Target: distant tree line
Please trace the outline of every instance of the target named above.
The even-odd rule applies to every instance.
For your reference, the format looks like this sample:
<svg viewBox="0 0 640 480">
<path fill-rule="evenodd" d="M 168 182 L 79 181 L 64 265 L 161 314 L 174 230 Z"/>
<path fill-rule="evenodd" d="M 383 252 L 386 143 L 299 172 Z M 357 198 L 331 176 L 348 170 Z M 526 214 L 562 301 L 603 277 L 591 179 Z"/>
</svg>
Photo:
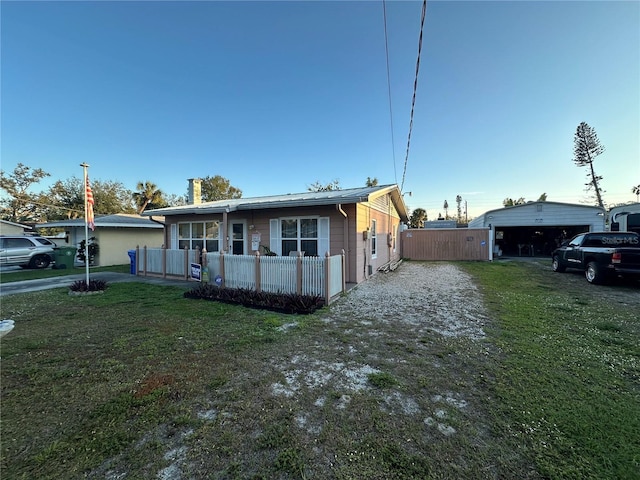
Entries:
<svg viewBox="0 0 640 480">
<path fill-rule="evenodd" d="M 84 216 L 84 180 L 74 176 L 65 180 L 58 180 L 46 190 L 34 192 L 32 188 L 45 178 L 50 177 L 49 173 L 40 168 L 32 168 L 19 162 L 12 172 L 0 171 L 0 188 L 3 194 L 0 200 L 0 218 L 17 223 L 39 223 L 77 218 Z M 130 214 L 141 213 L 146 210 L 187 204 L 187 194 L 179 195 L 167 194 L 150 181 L 141 181 L 137 183 L 135 191 L 127 189 L 121 182 L 108 180 L 104 181 L 92 179 L 90 184 L 95 202 L 94 211 L 96 215 L 115 214 Z M 216 175 L 202 178 L 202 201 L 210 201 L 242 197 L 242 190 L 232 186 L 226 178 Z"/>
</svg>

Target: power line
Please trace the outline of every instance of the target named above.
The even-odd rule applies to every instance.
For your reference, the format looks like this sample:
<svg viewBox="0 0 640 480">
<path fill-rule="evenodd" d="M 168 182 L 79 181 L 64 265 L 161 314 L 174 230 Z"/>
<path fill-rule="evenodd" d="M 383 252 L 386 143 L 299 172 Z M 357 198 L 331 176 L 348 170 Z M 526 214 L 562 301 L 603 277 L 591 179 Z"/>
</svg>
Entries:
<svg viewBox="0 0 640 480">
<path fill-rule="evenodd" d="M 413 123 L 414 111 L 416 96 L 419 70 L 423 35 L 423 29 L 426 13 L 426 8 L 427 0 L 423 0 L 421 20 L 418 50 L 414 83 L 412 103 L 410 117 L 409 129 L 408 136 L 406 153 L 401 186 L 399 191 L 402 191 L 405 179 L 408 160 Z"/>
<path fill-rule="evenodd" d="M 390 76 L 389 57 L 388 40 L 387 27 L 386 8 L 386 4 L 385 0 L 382 1 L 383 8 L 384 29 L 385 41 L 386 65 L 387 74 L 388 94 L 390 117 L 391 138 L 392 148 L 392 153 L 395 183 L 397 184 L 397 176 L 396 168 L 395 147 L 394 134 L 393 117 L 392 108 L 391 87 Z"/>
</svg>

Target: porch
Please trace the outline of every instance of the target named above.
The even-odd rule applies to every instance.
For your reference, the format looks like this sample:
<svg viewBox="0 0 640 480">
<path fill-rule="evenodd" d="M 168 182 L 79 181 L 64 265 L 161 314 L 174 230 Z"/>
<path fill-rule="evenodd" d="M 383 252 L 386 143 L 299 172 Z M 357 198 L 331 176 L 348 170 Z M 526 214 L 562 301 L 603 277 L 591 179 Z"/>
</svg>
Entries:
<svg viewBox="0 0 640 480">
<path fill-rule="evenodd" d="M 319 257 L 309 256 L 293 256 L 239 255 L 184 249 L 149 248 L 145 247 L 136 247 L 136 275 L 191 280 L 191 264 L 201 266 L 202 281 L 216 282 L 220 287 L 241 288 L 274 293 L 290 293 L 302 295 L 317 295 L 323 297 L 327 305 L 338 295 L 346 291 L 345 256 L 344 251 L 339 255 Z"/>
</svg>

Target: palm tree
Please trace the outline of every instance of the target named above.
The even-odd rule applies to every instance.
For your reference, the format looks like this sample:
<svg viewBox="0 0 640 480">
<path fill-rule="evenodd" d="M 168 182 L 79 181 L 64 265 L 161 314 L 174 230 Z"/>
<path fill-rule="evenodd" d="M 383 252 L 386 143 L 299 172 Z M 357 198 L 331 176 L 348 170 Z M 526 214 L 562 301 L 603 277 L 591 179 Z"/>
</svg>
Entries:
<svg viewBox="0 0 640 480">
<path fill-rule="evenodd" d="M 137 191 L 133 193 L 133 199 L 138 209 L 138 213 L 141 214 L 149 204 L 156 203 L 160 203 L 163 199 L 163 192 L 153 183 L 149 181 L 143 182 L 138 182 L 136 187 Z"/>
<path fill-rule="evenodd" d="M 632 193 L 636 194 L 637 202 L 640 202 L 640 185 L 639 185 L 632 187 Z"/>
<path fill-rule="evenodd" d="M 417 208 L 413 210 L 413 211 L 409 219 L 409 224 L 411 228 L 424 228 L 424 223 L 427 219 L 427 211 L 421 208 Z"/>
</svg>

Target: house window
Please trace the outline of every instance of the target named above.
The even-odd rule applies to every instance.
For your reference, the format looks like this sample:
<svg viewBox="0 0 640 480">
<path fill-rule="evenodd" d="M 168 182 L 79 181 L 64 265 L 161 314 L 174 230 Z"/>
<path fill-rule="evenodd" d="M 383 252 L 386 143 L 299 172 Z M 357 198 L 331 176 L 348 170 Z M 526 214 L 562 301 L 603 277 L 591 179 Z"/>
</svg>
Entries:
<svg viewBox="0 0 640 480">
<path fill-rule="evenodd" d="M 396 251 L 396 226 L 394 225 L 392 225 L 391 235 L 392 237 L 391 242 L 392 240 L 392 247 L 394 254 Z"/>
<path fill-rule="evenodd" d="M 220 230 L 218 221 L 200 222 L 178 223 L 178 247 L 181 249 L 187 248 L 188 249 L 205 248 L 209 252 L 215 252 L 219 251 L 219 242 Z"/>
<path fill-rule="evenodd" d="M 282 243 L 282 255 L 287 256 L 292 252 L 299 251 L 303 251 L 306 256 L 318 256 L 318 218 L 302 218 L 300 219 L 285 219 L 281 220 Z"/>
<path fill-rule="evenodd" d="M 373 258 L 377 258 L 377 220 L 372 220 L 371 231 L 370 233 L 371 237 L 371 257 Z"/>
<path fill-rule="evenodd" d="M 305 256 L 316 256 L 326 253 L 329 248 L 328 242 L 329 232 L 329 218 L 287 218 L 285 219 L 272 219 L 271 224 L 270 249 L 283 256 L 289 256 L 291 252 L 303 251 Z"/>
</svg>

